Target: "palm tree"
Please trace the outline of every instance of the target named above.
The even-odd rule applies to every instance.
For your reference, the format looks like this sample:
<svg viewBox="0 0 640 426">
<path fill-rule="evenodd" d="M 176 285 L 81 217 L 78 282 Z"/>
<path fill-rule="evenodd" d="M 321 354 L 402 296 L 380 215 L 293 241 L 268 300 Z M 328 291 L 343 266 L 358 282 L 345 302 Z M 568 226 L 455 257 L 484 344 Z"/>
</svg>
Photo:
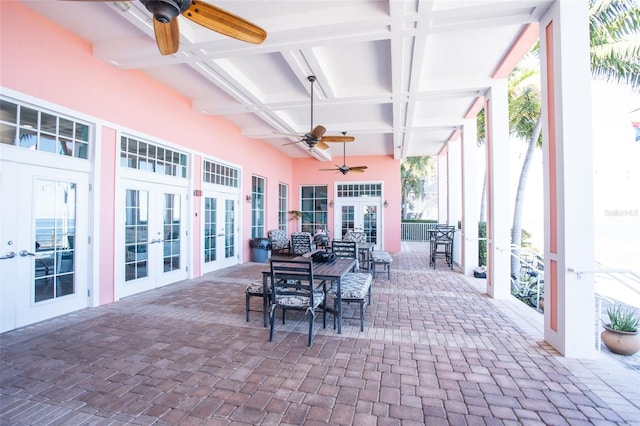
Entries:
<svg viewBox="0 0 640 426">
<path fill-rule="evenodd" d="M 524 197 L 527 179 L 535 148 L 541 146 L 541 132 L 542 128 L 541 111 L 541 99 L 539 79 L 539 74 L 535 68 L 527 68 L 517 67 L 510 75 L 508 79 L 509 121 L 510 133 L 517 138 L 527 141 L 528 145 L 521 171 L 515 199 L 511 241 L 512 246 L 511 269 L 511 275 L 518 274 L 520 267 L 520 247 L 522 243 L 522 212 L 524 204 Z"/>
<path fill-rule="evenodd" d="M 424 178 L 434 177 L 435 171 L 434 161 L 429 157 L 407 157 L 401 164 L 401 179 L 402 201 L 402 219 L 406 218 L 409 199 L 411 194 L 420 199 L 424 198 Z"/>
<path fill-rule="evenodd" d="M 636 92 L 640 93 L 640 36 L 640 9 L 636 0 L 590 0 L 589 20 L 590 38 L 590 60 L 592 77 L 597 80 L 601 80 L 627 86 Z"/>
<path fill-rule="evenodd" d="M 626 86 L 640 94 L 640 36 L 640 9 L 636 0 L 590 0 L 589 9 L 590 53 L 592 77 L 596 80 L 602 80 Z M 515 248 L 512 257 L 511 270 L 512 274 L 517 274 L 520 266 L 518 258 L 522 232 L 522 210 L 525 186 L 530 164 L 535 148 L 540 142 L 541 122 L 540 107 L 540 96 L 525 80 L 517 76 L 523 71 L 516 68 L 513 73 L 515 79 L 526 86 L 515 90 L 516 97 L 509 97 L 510 130 L 512 134 L 528 141 L 528 147 L 524 160 L 519 181 L 515 203 L 512 231 L 512 244 Z M 538 45 L 533 50 L 538 53 Z"/>
</svg>

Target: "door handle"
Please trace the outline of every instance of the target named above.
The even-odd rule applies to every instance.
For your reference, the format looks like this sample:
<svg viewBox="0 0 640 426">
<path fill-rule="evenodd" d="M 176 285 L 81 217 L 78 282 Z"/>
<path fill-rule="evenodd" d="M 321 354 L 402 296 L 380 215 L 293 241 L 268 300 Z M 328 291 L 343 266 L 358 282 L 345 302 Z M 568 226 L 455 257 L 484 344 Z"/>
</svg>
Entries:
<svg viewBox="0 0 640 426">
<path fill-rule="evenodd" d="M 35 254 L 23 249 L 19 253 L 20 256 L 24 257 L 31 256 L 35 256 Z"/>
<path fill-rule="evenodd" d="M 16 255 L 16 253 L 12 251 L 8 252 L 4 256 L 0 257 L 0 260 L 5 259 L 10 259 L 15 257 Z"/>
<path fill-rule="evenodd" d="M 220 234 L 217 234 L 217 236 L 223 236 L 226 234 L 222 233 L 218 233 Z"/>
</svg>

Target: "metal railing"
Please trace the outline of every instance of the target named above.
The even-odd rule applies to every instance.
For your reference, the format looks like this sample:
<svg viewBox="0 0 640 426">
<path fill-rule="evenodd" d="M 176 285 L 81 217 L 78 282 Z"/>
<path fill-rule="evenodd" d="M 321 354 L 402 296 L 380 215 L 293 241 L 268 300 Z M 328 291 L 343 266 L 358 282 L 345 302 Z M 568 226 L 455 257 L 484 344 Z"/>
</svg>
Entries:
<svg viewBox="0 0 640 426">
<path fill-rule="evenodd" d="M 431 233 L 435 230 L 437 223 L 405 222 L 401 222 L 401 241 L 429 241 L 431 237 Z"/>
<path fill-rule="evenodd" d="M 511 257 L 518 258 L 521 267 L 517 277 L 511 276 L 511 290 L 513 296 L 540 310 L 540 299 L 544 293 L 544 260 L 540 255 L 526 248 L 511 245 Z M 519 256 L 514 255 L 514 249 L 518 249 Z"/>
<path fill-rule="evenodd" d="M 580 280 L 583 274 L 593 273 L 597 283 L 598 277 L 609 282 L 611 285 L 616 283 L 629 290 L 635 295 L 640 296 L 640 274 L 630 269 L 619 269 L 603 268 L 601 264 L 596 263 L 596 268 L 592 270 L 577 270 L 569 267 L 567 271 L 575 273 Z M 614 299 L 596 291 L 596 334 L 595 338 L 598 351 L 602 350 L 602 342 L 600 338 L 600 332 L 603 328 L 603 318 L 606 318 L 606 312 L 610 306 L 617 305 L 621 305 L 628 309 L 637 309 L 639 306 L 633 306 L 623 301 Z"/>
<path fill-rule="evenodd" d="M 540 299 L 544 294 L 544 259 L 539 255 L 524 248 L 520 247 L 520 261 L 521 267 L 520 276 L 516 278 L 511 277 L 512 293 L 516 297 L 538 309 Z M 572 268 L 567 268 L 569 272 L 575 273 L 580 280 L 584 274 L 594 274 L 597 283 L 600 279 L 609 281 L 610 285 L 615 283 L 621 287 L 630 290 L 634 294 L 640 297 L 640 274 L 630 269 L 618 269 L 604 268 L 602 264 L 596 263 L 596 268 L 589 270 L 579 270 Z M 602 348 L 602 342 L 600 338 L 600 331 L 603 327 L 603 320 L 606 316 L 606 312 L 609 307 L 615 305 L 621 305 L 628 309 L 637 309 L 638 307 L 602 294 L 596 290 L 595 294 L 596 298 L 596 329 L 595 344 L 599 352 Z M 529 271 L 537 271 L 530 276 Z M 511 256 L 515 257 L 512 250 Z"/>
</svg>

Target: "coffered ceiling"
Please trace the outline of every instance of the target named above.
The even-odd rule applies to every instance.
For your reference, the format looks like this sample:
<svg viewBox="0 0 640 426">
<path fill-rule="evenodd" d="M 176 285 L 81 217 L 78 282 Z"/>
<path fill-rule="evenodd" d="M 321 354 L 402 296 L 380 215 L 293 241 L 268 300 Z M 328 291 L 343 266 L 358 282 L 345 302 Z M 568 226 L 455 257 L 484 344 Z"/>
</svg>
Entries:
<svg viewBox="0 0 640 426">
<path fill-rule="evenodd" d="M 209 2 L 266 29 L 268 36 L 264 43 L 255 45 L 228 38 L 180 17 L 180 49 L 175 55 L 161 56 L 154 40 L 151 15 L 140 1 L 118 2 L 131 6 L 125 12 L 114 2 L 43 0 L 21 0 L 25 5 L 91 43 L 95 57 L 121 70 L 138 69 L 190 99 L 194 110 L 199 113 L 220 116 L 237 125 L 246 137 L 264 140 L 292 157 L 341 158 L 343 146 L 335 143 L 327 150 L 310 149 L 303 143 L 287 144 L 298 139 L 280 134 L 305 134 L 311 130 L 309 75 L 316 75 L 313 125 L 324 124 L 328 135 L 350 134 L 357 140 L 347 145 L 347 155 L 387 155 L 398 159 L 410 156 L 436 155 L 460 126 L 466 113 L 491 84 L 491 77 L 525 26 L 538 20 L 551 4 L 552 0 L 385 0 L 242 0 Z"/>
</svg>

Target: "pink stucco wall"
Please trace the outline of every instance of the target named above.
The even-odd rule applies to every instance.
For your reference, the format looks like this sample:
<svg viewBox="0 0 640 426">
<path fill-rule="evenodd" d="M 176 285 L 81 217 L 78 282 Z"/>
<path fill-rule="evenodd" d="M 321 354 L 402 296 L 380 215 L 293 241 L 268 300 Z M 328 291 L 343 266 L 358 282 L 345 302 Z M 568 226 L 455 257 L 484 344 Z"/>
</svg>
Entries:
<svg viewBox="0 0 640 426">
<path fill-rule="evenodd" d="M 114 212 L 117 207 L 114 184 L 117 161 L 118 129 L 123 128 L 189 148 L 205 156 L 223 159 L 239 166 L 243 177 L 241 195 L 243 205 L 241 250 L 243 263 L 251 259 L 248 244 L 251 233 L 251 216 L 248 204 L 244 204 L 244 197 L 251 193 L 251 175 L 265 177 L 267 184 L 266 229 L 277 228 L 277 200 L 279 183 L 290 184 L 291 209 L 297 208 L 299 186 L 303 184 L 327 184 L 331 189 L 334 181 L 385 181 L 384 196 L 390 205 L 385 212 L 385 250 L 400 251 L 400 162 L 387 157 L 348 157 L 348 164 L 366 164 L 369 168 L 366 173 L 342 175 L 316 170 L 330 165 L 311 159 L 291 159 L 267 143 L 243 137 L 239 129 L 221 118 L 203 115 L 193 110 L 188 99 L 137 71 L 121 71 L 94 58 L 91 45 L 37 14 L 22 4 L 11 0 L 1 0 L 0 5 L 0 23 L 2 30 L 0 41 L 0 86 L 94 117 L 98 123 L 109 123 L 101 127 L 101 150 L 96 152 L 96 161 L 100 166 L 100 175 L 96 179 L 100 202 L 101 222 L 98 231 L 102 246 L 96 249 L 95 256 L 99 256 L 100 304 L 114 300 Z M 194 252 L 199 254 L 200 244 L 194 237 Z M 199 232 L 199 220 L 194 220 L 193 232 Z M 199 200 L 193 198 L 195 212 L 199 212 Z M 201 272 L 197 264 L 194 268 L 197 277 Z M 195 179 L 196 190 L 201 184 Z"/>
<path fill-rule="evenodd" d="M 384 249 L 390 252 L 399 252 L 401 248 L 401 223 L 400 219 L 401 215 L 400 162 L 390 157 L 374 156 L 355 156 L 347 158 L 347 165 L 367 165 L 367 170 L 363 173 L 349 173 L 345 175 L 333 172 L 320 171 L 317 169 L 334 167 L 334 163 L 342 164 L 342 157 L 331 162 L 322 162 L 309 158 L 293 160 L 293 188 L 298 188 L 302 185 L 328 185 L 331 199 L 335 182 L 383 182 L 383 196 L 389 205 L 383 213 Z M 333 212 L 332 209 L 329 213 L 329 229 L 334 229 Z M 296 200 L 293 208 L 298 209 L 298 194 L 292 194 L 292 200 Z"/>
</svg>

